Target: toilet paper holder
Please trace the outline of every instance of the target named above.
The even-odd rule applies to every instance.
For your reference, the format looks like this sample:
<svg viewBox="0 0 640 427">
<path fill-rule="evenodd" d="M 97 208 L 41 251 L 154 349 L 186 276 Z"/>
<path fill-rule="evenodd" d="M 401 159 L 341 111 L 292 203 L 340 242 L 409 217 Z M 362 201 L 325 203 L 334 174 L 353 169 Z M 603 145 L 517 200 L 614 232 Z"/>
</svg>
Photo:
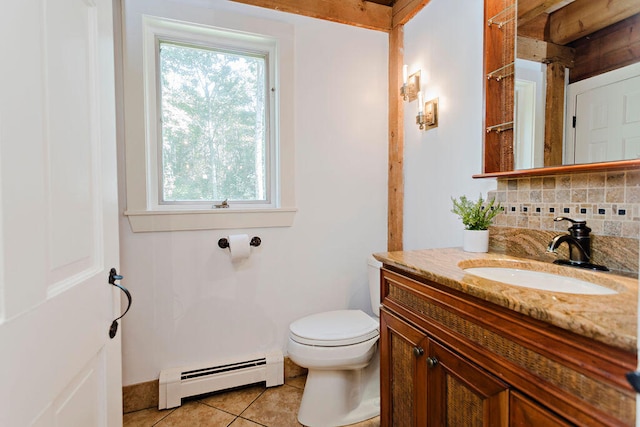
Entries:
<svg viewBox="0 0 640 427">
<path fill-rule="evenodd" d="M 220 238 L 218 242 L 218 246 L 223 249 L 229 248 L 230 246 L 229 242 L 227 238 Z M 251 246 L 255 247 L 260 246 L 261 242 L 260 238 L 256 236 L 253 236 L 250 242 L 250 246 Z"/>
</svg>

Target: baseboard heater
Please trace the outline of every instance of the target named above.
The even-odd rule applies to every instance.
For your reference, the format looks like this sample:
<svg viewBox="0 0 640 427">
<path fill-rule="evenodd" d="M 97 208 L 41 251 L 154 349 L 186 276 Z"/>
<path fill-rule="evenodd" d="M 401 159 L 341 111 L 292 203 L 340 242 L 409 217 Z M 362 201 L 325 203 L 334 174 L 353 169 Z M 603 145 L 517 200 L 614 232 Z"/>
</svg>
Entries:
<svg viewBox="0 0 640 427">
<path fill-rule="evenodd" d="M 284 378 L 284 361 L 282 352 L 277 350 L 270 352 L 248 356 L 230 361 L 219 361 L 215 363 L 162 370 L 159 379 L 159 409 L 175 408 L 181 405 L 181 398 L 193 396 L 266 381 L 267 388 L 283 384 Z"/>
</svg>

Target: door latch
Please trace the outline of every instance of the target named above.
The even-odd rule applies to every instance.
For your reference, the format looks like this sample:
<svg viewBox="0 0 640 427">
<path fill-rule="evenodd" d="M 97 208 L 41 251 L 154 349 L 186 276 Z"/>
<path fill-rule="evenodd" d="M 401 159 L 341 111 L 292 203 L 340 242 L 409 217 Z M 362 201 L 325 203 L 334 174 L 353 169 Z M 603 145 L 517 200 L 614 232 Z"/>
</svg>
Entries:
<svg viewBox="0 0 640 427">
<path fill-rule="evenodd" d="M 114 319 L 110 327 L 109 332 L 109 336 L 112 340 L 116 336 L 118 327 L 118 322 L 129 310 L 131 306 L 132 302 L 132 297 L 129 291 L 124 287 L 116 283 L 116 280 L 122 280 L 123 276 L 117 274 L 117 270 L 111 267 L 108 279 L 108 283 L 118 288 L 123 292 L 124 292 L 128 300 L 128 304 L 126 309 L 118 318 Z"/>
</svg>

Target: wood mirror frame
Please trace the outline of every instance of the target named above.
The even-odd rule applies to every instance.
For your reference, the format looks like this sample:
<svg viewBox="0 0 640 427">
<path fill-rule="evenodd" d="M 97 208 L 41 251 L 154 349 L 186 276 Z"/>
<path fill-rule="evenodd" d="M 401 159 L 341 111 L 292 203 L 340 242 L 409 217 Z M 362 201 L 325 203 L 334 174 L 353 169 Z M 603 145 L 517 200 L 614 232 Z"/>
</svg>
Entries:
<svg viewBox="0 0 640 427">
<path fill-rule="evenodd" d="M 530 31 L 539 31 L 537 39 L 549 37 L 549 27 L 553 26 L 561 32 L 575 24 L 580 25 L 595 15 L 601 16 L 605 13 L 593 13 L 601 8 L 608 8 L 606 0 L 576 0 L 560 13 L 551 14 L 539 12 L 556 4 L 560 5 L 563 0 L 485 0 L 484 55 L 485 83 L 484 91 L 485 109 L 483 164 L 483 173 L 474 175 L 473 178 L 494 177 L 514 177 L 625 169 L 640 167 L 640 159 L 583 164 L 562 165 L 562 133 L 564 117 L 555 113 L 560 109 L 564 112 L 564 69 L 574 59 L 563 54 L 574 49 L 534 39 L 534 46 L 524 42 L 533 40 L 521 37 L 522 31 L 518 26 L 525 18 Z M 514 170 L 513 135 L 514 81 L 516 49 L 514 43 L 518 36 L 518 56 L 547 63 L 547 80 L 556 82 L 555 89 L 547 87 L 547 100 L 552 102 L 546 106 L 545 146 L 545 167 L 539 168 Z M 591 63 L 598 63 L 599 68 L 581 66 L 581 79 L 640 61 L 640 37 L 623 35 L 631 29 L 640 27 L 640 6 L 638 0 L 618 0 L 616 6 L 617 21 L 624 17 L 627 23 L 622 23 L 617 42 L 624 43 L 625 57 L 617 53 L 616 64 L 601 64 L 604 53 L 598 52 L 599 58 L 590 58 Z M 553 19 L 579 11 L 592 16 L 575 23 L 554 24 Z M 612 31 L 608 30 L 599 43 L 610 41 Z M 529 52 L 523 56 L 523 46 L 529 46 Z M 580 37 L 590 34 L 594 30 L 586 30 Z M 611 27 L 611 17 L 604 32 Z M 603 25 L 603 20 L 592 25 Z M 560 54 L 556 48 L 564 51 Z"/>
</svg>

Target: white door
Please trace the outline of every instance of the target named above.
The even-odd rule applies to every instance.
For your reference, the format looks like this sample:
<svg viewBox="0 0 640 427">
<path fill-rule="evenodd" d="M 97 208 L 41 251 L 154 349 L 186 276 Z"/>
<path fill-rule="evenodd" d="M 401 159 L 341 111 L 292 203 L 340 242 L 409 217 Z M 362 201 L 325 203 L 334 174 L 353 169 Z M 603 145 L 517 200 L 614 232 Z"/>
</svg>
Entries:
<svg viewBox="0 0 640 427">
<path fill-rule="evenodd" d="M 0 427 L 38 426 L 83 427 L 122 425 L 121 396 L 120 333 L 113 340 L 108 337 L 109 326 L 120 310 L 118 289 L 107 283 L 109 269 L 118 265 L 118 254 L 115 135 L 112 0 L 21 0 L 3 2 L 0 17 L 0 365 Z"/>
<path fill-rule="evenodd" d="M 640 76 L 601 86 L 576 95 L 575 163 L 586 163 L 640 158 Z"/>
</svg>

